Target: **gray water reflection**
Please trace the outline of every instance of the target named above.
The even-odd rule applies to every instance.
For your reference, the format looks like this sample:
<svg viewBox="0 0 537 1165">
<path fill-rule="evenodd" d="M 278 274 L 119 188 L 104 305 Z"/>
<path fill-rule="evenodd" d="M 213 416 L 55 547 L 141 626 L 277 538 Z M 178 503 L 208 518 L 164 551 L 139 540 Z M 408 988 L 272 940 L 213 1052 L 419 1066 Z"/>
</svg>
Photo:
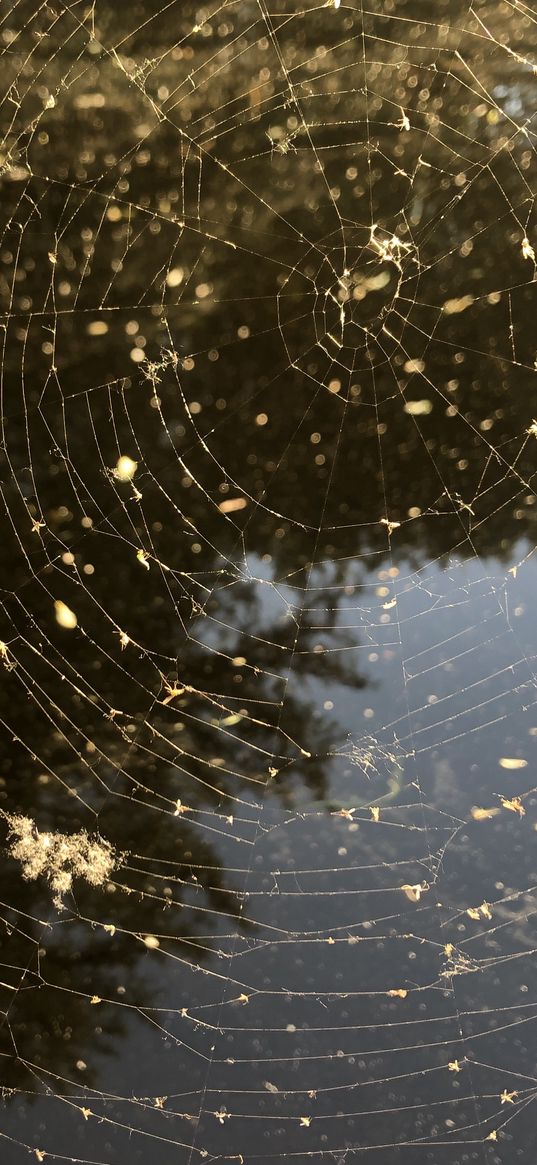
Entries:
<svg viewBox="0 0 537 1165">
<path fill-rule="evenodd" d="M 2 727 L 2 1146 L 9 1165 L 35 1158 L 166 1165 L 179 1160 L 377 1159 L 387 1163 L 534 1162 L 535 855 L 535 408 L 534 17 L 498 3 L 442 6 L 401 0 L 369 12 L 360 5 L 225 4 L 211 12 L 187 4 L 41 5 L 8 2 L 0 30 L 7 95 L 2 106 L 2 566 L 0 715 Z M 11 853 L 13 814 L 34 821 L 36 834 L 97 832 L 114 846 L 118 867 L 101 887 L 77 878 L 58 904 L 45 876 L 28 881 Z"/>
</svg>

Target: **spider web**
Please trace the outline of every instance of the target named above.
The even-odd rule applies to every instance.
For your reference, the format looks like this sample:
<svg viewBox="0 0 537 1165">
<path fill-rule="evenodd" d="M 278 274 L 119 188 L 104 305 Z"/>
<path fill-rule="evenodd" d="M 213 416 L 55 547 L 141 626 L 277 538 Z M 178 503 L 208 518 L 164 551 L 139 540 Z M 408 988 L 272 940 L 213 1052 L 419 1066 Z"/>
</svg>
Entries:
<svg viewBox="0 0 537 1165">
<path fill-rule="evenodd" d="M 1 169 L 2 503 L 2 727 L 2 1160 L 100 1163 L 350 1159 L 402 1164 L 535 1161 L 536 863 L 535 402 L 535 92 L 537 20 L 525 3 L 394 0 L 295 5 L 283 0 L 234 0 L 221 4 L 4 1 L 0 17 L 3 78 Z"/>
</svg>

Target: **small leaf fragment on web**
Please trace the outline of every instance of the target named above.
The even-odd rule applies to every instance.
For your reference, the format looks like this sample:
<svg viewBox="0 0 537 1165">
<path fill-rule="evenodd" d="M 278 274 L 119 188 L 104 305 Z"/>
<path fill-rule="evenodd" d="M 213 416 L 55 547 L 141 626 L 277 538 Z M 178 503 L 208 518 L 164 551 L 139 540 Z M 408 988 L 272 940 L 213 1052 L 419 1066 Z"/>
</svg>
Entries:
<svg viewBox="0 0 537 1165">
<path fill-rule="evenodd" d="M 407 400 L 404 405 L 404 412 L 411 416 L 425 416 L 430 414 L 433 410 L 433 404 L 431 400 L 427 399 Z"/>
<path fill-rule="evenodd" d="M 504 1105 L 508 1103 L 514 1104 L 515 1098 L 518 1097 L 518 1091 L 515 1090 L 511 1091 L 504 1089 L 500 1096 L 501 1104 Z"/>
<path fill-rule="evenodd" d="M 9 671 L 13 670 L 16 666 L 15 661 L 11 659 L 8 647 L 6 643 L 0 640 L 0 659 L 2 662 L 4 667 Z"/>
<path fill-rule="evenodd" d="M 498 1138 L 497 1132 L 498 1131 L 494 1130 L 485 1138 L 488 1141 L 492 1141 L 496 1142 Z"/>
<path fill-rule="evenodd" d="M 248 503 L 247 499 L 244 497 L 236 497 L 232 498 L 226 499 L 219 504 L 218 508 L 221 513 L 226 514 L 240 511 L 247 507 Z"/>
<path fill-rule="evenodd" d="M 78 621 L 76 614 L 64 603 L 59 600 L 54 602 L 55 619 L 59 626 L 65 629 L 74 629 L 77 627 Z"/>
<path fill-rule="evenodd" d="M 111 924 L 104 924 L 104 930 L 110 934 L 111 936 L 115 935 L 116 931 L 116 929 L 115 925 Z"/>
<path fill-rule="evenodd" d="M 249 1001 L 249 997 L 246 993 L 242 993 L 238 996 L 236 1001 L 241 1003 L 246 1005 Z"/>
<path fill-rule="evenodd" d="M 144 945 L 149 949 L 158 949 L 160 946 L 160 942 L 157 936 L 150 934 L 146 934 L 143 938 Z"/>
<path fill-rule="evenodd" d="M 380 518 L 380 524 L 381 524 L 387 527 L 388 535 L 390 535 L 395 530 L 400 527 L 401 523 L 398 521 L 392 521 L 384 517 Z"/>
<path fill-rule="evenodd" d="M 469 294 L 465 296 L 451 299 L 444 302 L 443 307 L 444 313 L 448 315 L 458 314 L 463 312 L 473 305 L 475 298 L 473 295 Z"/>
<path fill-rule="evenodd" d="M 428 883 L 413 884 L 415 885 L 406 884 L 402 885 L 401 889 L 409 900 L 413 902 L 418 902 L 420 899 L 422 894 L 426 892 L 429 888 Z"/>
<path fill-rule="evenodd" d="M 333 816 L 338 816 L 344 819 L 353 821 L 353 815 L 355 811 L 355 808 L 342 808 L 334 811 L 330 814 Z"/>
<path fill-rule="evenodd" d="M 522 252 L 524 259 L 528 259 L 534 262 L 536 261 L 535 251 L 527 236 L 525 236 L 522 241 Z"/>
<path fill-rule="evenodd" d="M 471 816 L 476 821 L 490 819 L 498 815 L 500 811 L 498 807 L 484 808 L 473 806 L 471 810 Z"/>
<path fill-rule="evenodd" d="M 102 998 L 97 995 L 93 995 L 90 1000 L 91 1005 L 96 1005 L 102 1002 Z"/>
<path fill-rule="evenodd" d="M 174 816 L 179 816 L 185 813 L 190 811 L 190 807 L 186 806 L 180 800 L 176 800 L 175 807 Z"/>
<path fill-rule="evenodd" d="M 493 919 L 489 904 L 487 902 L 483 902 L 479 907 L 469 908 L 466 911 L 467 915 L 475 921 L 479 921 L 483 917 L 489 920 Z"/>
<path fill-rule="evenodd" d="M 526 767 L 528 763 L 526 759 L 521 758 L 501 757 L 498 762 L 501 767 L 508 770 L 514 770 Z"/>
<path fill-rule="evenodd" d="M 181 695 L 185 693 L 185 688 L 174 685 L 166 685 L 167 696 L 160 702 L 164 705 L 168 705 L 172 700 Z"/>
<path fill-rule="evenodd" d="M 264 1081 L 264 1087 L 269 1093 L 274 1094 L 278 1093 L 279 1091 L 278 1087 L 269 1081 Z"/>
<path fill-rule="evenodd" d="M 504 808 L 516 813 L 521 817 L 525 815 L 526 811 L 519 797 L 513 797 L 512 799 L 502 798 L 501 803 Z"/>
<path fill-rule="evenodd" d="M 404 999 L 408 996 L 408 989 L 390 989 L 387 993 L 388 996 L 393 997 Z"/>
</svg>

